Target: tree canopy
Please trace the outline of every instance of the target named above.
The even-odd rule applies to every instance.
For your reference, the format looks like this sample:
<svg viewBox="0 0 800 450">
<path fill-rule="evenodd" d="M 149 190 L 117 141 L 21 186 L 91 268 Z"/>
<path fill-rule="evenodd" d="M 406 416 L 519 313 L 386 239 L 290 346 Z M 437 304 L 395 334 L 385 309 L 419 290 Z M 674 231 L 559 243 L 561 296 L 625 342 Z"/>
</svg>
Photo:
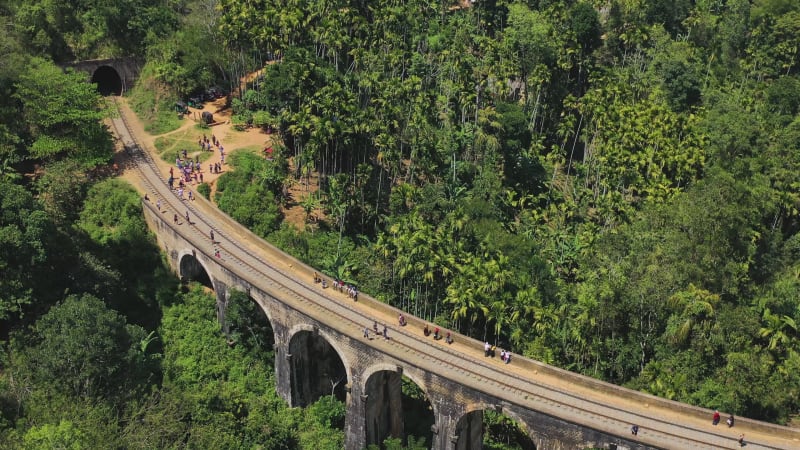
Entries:
<svg viewBox="0 0 800 450">
<path fill-rule="evenodd" d="M 568 369 L 672 399 L 780 423 L 790 422 L 799 406 L 800 318 L 800 117 L 800 5 L 786 0 L 729 0 L 724 2 L 585 0 L 434 2 L 428 0 L 353 2 L 342 1 L 147 0 L 58 2 L 37 0 L 0 4 L 5 33 L 0 38 L 0 327 L 5 341 L 0 378 L 0 437 L 13 448 L 47 446 L 115 448 L 218 447 L 341 447 L 341 404 L 327 398 L 305 411 L 288 410 L 273 392 L 267 327 L 243 298 L 224 337 L 213 319 L 213 301 L 197 287 L 180 288 L 163 263 L 141 217 L 138 193 L 120 182 L 103 180 L 113 143 L 101 120 L 109 114 L 101 97 L 82 75 L 59 68 L 67 60 L 125 55 L 147 60 L 130 100 L 142 110 L 167 111 L 173 120 L 158 124 L 159 132 L 175 123 L 172 102 L 216 85 L 228 90 L 234 123 L 271 130 L 278 141 L 272 162 L 245 152 L 231 155 L 233 169 L 220 177 L 211 196 L 218 206 L 263 236 L 327 274 L 358 285 L 360 290 L 430 321 Z M 506 433 L 486 440 L 488 448 L 517 432 L 495 416 L 485 426 Z M 286 188 L 302 182 L 304 195 L 293 199 Z M 303 223 L 289 222 L 291 208 L 302 208 Z"/>
</svg>

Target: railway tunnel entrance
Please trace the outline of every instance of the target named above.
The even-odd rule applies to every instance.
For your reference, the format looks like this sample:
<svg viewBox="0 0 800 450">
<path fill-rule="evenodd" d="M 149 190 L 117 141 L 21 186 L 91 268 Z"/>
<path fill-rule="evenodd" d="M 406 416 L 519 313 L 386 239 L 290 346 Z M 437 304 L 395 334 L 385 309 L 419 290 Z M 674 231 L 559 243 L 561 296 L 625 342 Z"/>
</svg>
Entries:
<svg viewBox="0 0 800 450">
<path fill-rule="evenodd" d="M 478 450 L 500 448 L 519 450 L 537 450 L 536 446 L 530 437 L 524 426 L 510 417 L 494 410 L 476 410 L 466 414 L 460 418 L 456 426 L 457 441 L 454 450 Z"/>
<path fill-rule="evenodd" d="M 289 355 L 291 375 L 291 398 L 293 407 L 304 407 L 314 402 L 323 396 L 332 395 L 340 401 L 346 402 L 346 395 L 347 373 L 343 361 L 337 352 L 325 338 L 321 336 L 315 331 L 302 330 L 292 336 L 289 345 Z"/>
<path fill-rule="evenodd" d="M 123 91 L 123 86 L 122 79 L 117 70 L 112 67 L 107 65 L 104 65 L 97 68 L 93 73 L 90 81 L 97 84 L 97 89 L 103 96 L 116 95 L 121 95 Z"/>
<path fill-rule="evenodd" d="M 403 445 L 408 445 L 408 440 L 412 435 L 416 440 L 424 439 L 425 445 L 432 446 L 432 427 L 435 422 L 434 414 L 431 404 L 423 390 L 409 378 L 402 375 L 400 371 L 381 370 L 374 373 L 367 380 L 365 389 L 366 399 L 366 439 L 367 445 L 373 445 L 383 446 L 384 441 L 388 438 L 402 439 Z"/>
</svg>

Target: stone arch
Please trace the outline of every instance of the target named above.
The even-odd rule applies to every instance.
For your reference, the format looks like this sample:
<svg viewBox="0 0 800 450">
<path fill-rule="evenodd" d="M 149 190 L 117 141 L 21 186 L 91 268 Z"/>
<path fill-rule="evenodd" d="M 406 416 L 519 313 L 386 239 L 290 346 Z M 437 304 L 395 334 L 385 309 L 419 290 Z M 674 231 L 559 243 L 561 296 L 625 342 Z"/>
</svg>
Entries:
<svg viewBox="0 0 800 450">
<path fill-rule="evenodd" d="M 272 355 L 276 339 L 271 312 L 264 305 L 253 296 L 251 291 L 238 286 L 228 290 L 227 299 L 226 297 L 224 319 L 226 320 L 223 329 L 233 345 L 241 343 L 266 350 Z"/>
<path fill-rule="evenodd" d="M 272 324 L 274 323 L 273 316 L 273 312 L 266 303 L 261 296 L 262 295 L 259 290 L 254 290 L 248 285 L 244 285 L 238 284 L 233 288 L 247 294 L 251 301 L 254 302 L 263 313 L 268 321 Z"/>
<path fill-rule="evenodd" d="M 183 250 L 178 255 L 178 269 L 179 275 L 182 281 L 196 281 L 213 290 L 216 290 L 214 281 L 211 276 L 211 272 L 201 259 L 199 259 L 195 250 Z"/>
<path fill-rule="evenodd" d="M 323 396 L 332 394 L 340 401 L 346 401 L 346 386 L 351 378 L 350 367 L 345 358 L 345 354 L 334 339 L 317 327 L 307 324 L 301 324 L 293 327 L 289 333 L 287 358 L 289 362 L 291 393 L 291 407 L 306 406 Z"/>
<path fill-rule="evenodd" d="M 401 366 L 384 363 L 380 363 L 369 367 L 363 374 L 362 399 L 365 403 L 365 429 L 367 445 L 381 445 L 386 438 L 392 437 L 401 439 L 405 442 L 408 435 L 412 434 L 419 438 L 425 438 L 427 444 L 432 445 L 433 434 L 431 428 L 435 423 L 435 418 L 438 417 L 437 405 L 431 401 L 425 384 L 412 372 L 407 373 Z M 402 391 L 402 386 L 404 378 L 419 388 L 425 398 L 421 401 L 406 396 Z M 418 420 L 411 427 L 406 423 L 407 409 L 419 409 L 423 403 L 427 403 L 430 413 L 418 415 Z"/>
<path fill-rule="evenodd" d="M 90 81 L 97 84 L 97 88 L 100 93 L 105 96 L 112 95 L 121 95 L 124 90 L 124 85 L 123 80 L 118 71 L 110 65 L 104 64 L 96 68 L 93 72 Z"/>
<path fill-rule="evenodd" d="M 509 408 L 505 408 L 501 405 L 493 405 L 482 403 L 470 405 L 460 418 L 456 424 L 455 435 L 457 438 L 454 445 L 455 450 L 482 450 L 484 437 L 484 411 L 493 411 L 503 415 L 512 420 L 521 430 L 525 437 L 519 437 L 523 442 L 518 443 L 522 450 L 537 450 L 537 445 L 527 423 L 517 414 Z"/>
</svg>

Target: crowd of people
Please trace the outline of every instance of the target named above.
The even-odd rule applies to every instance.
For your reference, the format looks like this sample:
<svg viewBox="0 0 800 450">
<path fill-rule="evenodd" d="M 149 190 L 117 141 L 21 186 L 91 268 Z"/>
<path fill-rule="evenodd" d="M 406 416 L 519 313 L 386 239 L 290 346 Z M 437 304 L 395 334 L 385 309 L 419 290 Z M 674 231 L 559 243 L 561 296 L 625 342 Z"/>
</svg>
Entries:
<svg viewBox="0 0 800 450">
<path fill-rule="evenodd" d="M 492 358 L 496 356 L 496 346 L 492 345 L 487 341 L 484 345 L 484 351 L 485 357 L 492 357 Z M 500 359 L 506 364 L 510 364 L 512 355 L 510 351 L 508 351 L 501 349 L 500 352 Z"/>
<path fill-rule="evenodd" d="M 342 280 L 335 278 L 332 282 L 332 287 L 336 290 L 343 293 L 347 293 L 348 297 L 356 301 L 358 300 L 358 291 L 357 287 Z M 452 344 L 454 341 L 451 332 L 441 333 L 437 326 L 433 332 L 433 340 L 438 340 L 444 339 L 447 344 Z M 324 290 L 328 287 L 327 279 L 315 271 L 313 274 L 313 280 L 314 284 L 320 284 Z M 388 341 L 388 328 L 384 323 L 382 332 L 379 331 L 377 321 L 373 325 L 373 331 L 376 336 L 381 335 Z M 400 327 L 404 327 L 408 324 L 404 316 L 401 312 L 398 317 L 398 323 Z M 363 333 L 364 338 L 372 339 L 369 328 L 365 326 Z M 422 332 L 426 337 L 431 335 L 430 330 L 426 324 Z M 510 362 L 510 353 L 508 353 L 508 360 L 504 359 L 506 363 Z"/>
<path fill-rule="evenodd" d="M 334 278 L 332 285 L 333 288 L 339 292 L 343 293 L 347 293 L 348 297 L 356 301 L 358 300 L 358 291 L 357 287 L 351 284 L 347 283 L 337 278 Z M 313 278 L 315 284 L 320 283 L 323 289 L 328 287 L 328 283 L 326 279 L 322 277 L 315 271 Z"/>
<path fill-rule="evenodd" d="M 191 159 L 186 148 L 177 152 L 174 166 L 170 166 L 167 181 L 168 186 L 172 189 L 180 200 L 195 201 L 195 194 L 187 188 L 188 185 L 203 184 L 204 176 L 198 155 Z M 209 173 L 221 173 L 224 162 L 224 148 L 219 140 L 212 134 L 210 140 L 204 133 L 198 142 L 203 151 L 212 151 L 212 145 L 217 147 L 220 152 L 220 162 L 209 164 Z M 213 253 L 216 258 L 221 258 L 220 250 L 216 246 L 217 242 L 212 229 L 209 234 L 213 247 Z M 173 213 L 173 223 L 177 225 L 182 224 L 177 213 Z M 157 199 L 156 204 L 158 211 L 162 212 L 162 204 L 161 199 Z M 184 217 L 188 224 L 193 224 L 190 219 L 189 211 L 187 210 Z M 145 200 L 150 200 L 145 194 Z"/>
<path fill-rule="evenodd" d="M 431 332 L 427 324 L 423 327 L 423 335 L 426 337 L 433 335 L 433 339 L 436 341 L 440 340 L 444 337 L 446 344 L 453 344 L 453 339 L 451 334 L 449 331 L 444 335 L 442 335 L 439 328 L 435 327 L 432 333 Z M 401 313 L 401 321 L 406 322 L 404 318 Z"/>
<path fill-rule="evenodd" d="M 373 324 L 372 331 L 376 336 L 382 336 L 385 340 L 389 340 L 388 333 L 388 328 L 385 323 L 382 326 L 382 332 L 379 331 L 378 322 L 374 320 Z M 370 329 L 366 326 L 363 331 L 364 337 L 371 340 L 372 338 L 370 334 Z"/>
<path fill-rule="evenodd" d="M 194 159 L 190 158 L 186 149 L 183 149 L 177 152 L 174 167 L 170 167 L 168 180 L 167 181 L 171 189 L 175 189 L 175 182 L 178 181 L 177 188 L 184 189 L 186 185 L 193 184 L 202 184 L 204 181 L 204 175 L 201 169 L 200 157 L 195 155 Z M 218 148 L 220 155 L 220 162 L 209 164 L 208 172 L 212 174 L 217 174 L 221 173 L 225 158 L 225 152 L 222 143 L 212 134 L 210 140 L 204 133 L 198 141 L 203 151 L 212 151 L 212 145 Z M 178 173 L 174 173 L 176 168 Z"/>
</svg>

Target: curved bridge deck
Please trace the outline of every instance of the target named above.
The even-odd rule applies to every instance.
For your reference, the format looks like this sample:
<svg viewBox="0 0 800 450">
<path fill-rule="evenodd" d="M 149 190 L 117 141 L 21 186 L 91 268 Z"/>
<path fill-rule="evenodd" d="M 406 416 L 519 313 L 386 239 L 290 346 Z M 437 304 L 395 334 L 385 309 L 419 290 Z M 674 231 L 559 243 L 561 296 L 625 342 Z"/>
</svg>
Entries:
<svg viewBox="0 0 800 450">
<path fill-rule="evenodd" d="M 214 261 L 241 279 L 293 309 L 376 354 L 385 355 L 391 366 L 402 367 L 448 380 L 454 384 L 499 400 L 498 404 L 471 405 L 476 401 L 461 390 L 454 390 L 447 402 L 464 403 L 463 412 L 478 406 L 498 408 L 503 411 L 530 410 L 618 439 L 620 448 L 652 448 L 697 449 L 738 448 L 736 440 L 744 432 L 748 449 L 800 449 L 800 431 L 738 417 L 735 427 L 711 426 L 711 411 L 663 399 L 582 376 L 515 355 L 511 364 L 505 365 L 497 358 L 484 358 L 482 342 L 453 333 L 455 343 L 451 345 L 422 336 L 421 330 L 425 322 L 406 314 L 408 326 L 397 327 L 398 310 L 360 293 L 358 303 L 331 288 L 323 289 L 312 281 L 313 269 L 278 250 L 237 223 L 200 196 L 193 202 L 178 199 L 163 181 L 166 164 L 159 168 L 133 136 L 141 132 L 125 105 L 121 105 L 119 118 L 114 119 L 114 125 L 138 172 L 138 187 L 151 198 L 143 203 L 146 214 L 164 218 L 155 233 L 174 233 L 206 261 Z M 440 419 L 442 407 L 434 405 L 439 411 L 436 426 L 439 436 L 434 437 L 434 449 L 457 448 L 455 424 L 459 417 Z M 363 328 L 372 326 L 374 320 L 389 327 L 389 339 L 363 340 Z M 187 210 L 194 223 L 175 225 L 171 221 L 173 213 L 183 218 Z M 363 438 L 347 438 L 348 448 L 363 447 Z M 540 441 L 539 448 L 576 448 L 571 446 L 558 446 Z M 631 424 L 640 426 L 638 436 L 630 436 Z M 209 238 L 209 230 L 214 230 L 218 243 L 214 246 Z M 161 200 L 161 212 L 155 209 L 156 198 Z M 348 368 L 348 382 L 354 383 L 353 376 Z M 217 258 L 213 253 L 217 247 L 222 254 Z M 363 433 L 363 430 L 348 430 L 347 433 Z M 359 401 L 348 399 L 348 405 Z"/>
</svg>

